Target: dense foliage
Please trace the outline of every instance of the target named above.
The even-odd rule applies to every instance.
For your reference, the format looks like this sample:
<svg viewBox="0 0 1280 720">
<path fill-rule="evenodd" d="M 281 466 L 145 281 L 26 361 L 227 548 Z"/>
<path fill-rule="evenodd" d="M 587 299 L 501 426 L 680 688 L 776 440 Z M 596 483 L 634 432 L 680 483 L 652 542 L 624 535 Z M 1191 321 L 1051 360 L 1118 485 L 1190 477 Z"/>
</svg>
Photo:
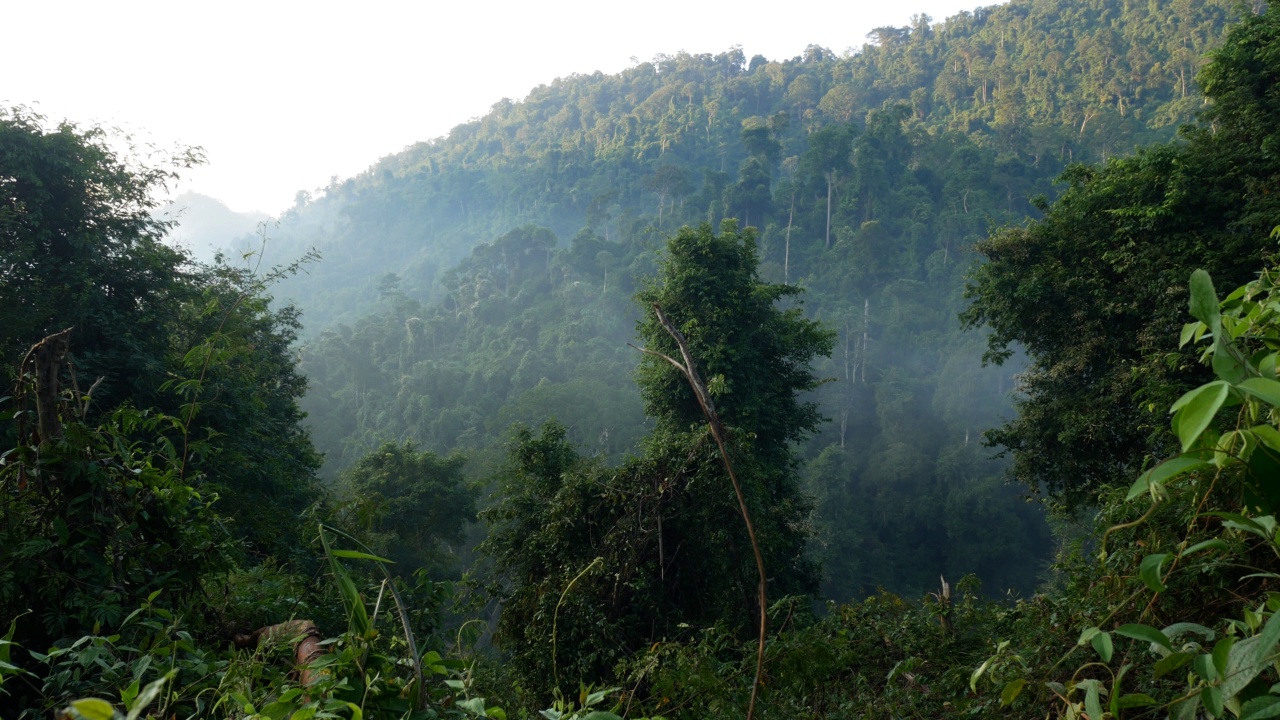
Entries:
<svg viewBox="0 0 1280 720">
<path fill-rule="evenodd" d="M 877 35 L 877 46 L 838 60 L 816 49 L 792 64 L 705 57 L 711 81 L 685 80 L 666 108 L 708 108 L 708 88 L 742 93 L 777 72 L 843 68 L 854 80 L 769 96 L 770 82 L 716 109 L 736 122 L 685 133 L 636 121 L 590 148 L 601 171 L 657 208 L 638 212 L 622 194 L 596 206 L 565 246 L 549 228 L 522 224 L 477 247 L 424 291 L 422 267 L 381 275 L 366 322 L 334 326 L 298 344 L 298 311 L 273 304 L 267 288 L 298 270 L 200 266 L 163 246 L 150 195 L 167 172 L 133 166 L 111 152 L 103 134 L 8 111 L 0 125 L 0 288 L 7 378 L 0 472 L 0 700 L 23 717 L 466 718 L 544 717 L 556 720 L 746 716 L 753 690 L 752 615 L 762 608 L 771 621 L 756 717 L 1268 718 L 1280 714 L 1280 490 L 1280 271 L 1273 260 L 1280 9 L 1243 13 L 1199 79 L 1210 104 L 1177 142 L 1066 170 L 1066 190 L 1028 221 L 1019 205 L 1072 155 L 1101 159 L 1199 104 L 1182 49 L 1214 44 L 1225 14 L 1215 5 L 1079 3 L 1068 11 L 1075 44 L 1028 67 L 1032 40 L 1058 48 L 1046 4 L 1032 1 Z M 555 132 L 531 118 L 541 93 L 627 82 L 658 93 L 681 65 L 564 81 L 412 155 L 440 162 L 412 182 L 458 177 L 456 161 L 487 178 L 575 178 L 570 170 L 510 166 L 551 136 L 571 155 L 572 115 Z M 1003 410 L 1010 372 L 976 365 L 984 347 L 997 360 L 1024 349 L 1031 363 L 1014 420 L 991 437 L 1014 455 L 1013 473 L 1082 521 L 1029 598 L 994 600 L 1006 587 L 1031 587 L 1048 537 L 1041 510 L 1002 483 L 978 436 Z M 673 332 L 655 321 L 658 305 L 687 342 L 725 427 L 724 459 L 682 374 L 654 353 L 677 355 Z M 469 606 L 495 615 L 467 619 L 448 578 L 468 563 L 479 484 L 493 491 Z M 315 433 L 337 448 L 334 485 L 323 485 L 298 402 L 305 385 L 295 355 L 317 384 Z M 768 567 L 769 605 L 757 608 L 750 545 L 725 466 L 734 466 Z M 545 203 L 559 191 L 547 182 L 488 199 L 528 200 L 517 212 L 564 231 Z M 701 189 L 679 165 L 727 137 L 715 156 L 739 162 L 737 178 L 706 172 Z M 1072 142 L 1028 161 L 1035 136 L 1065 122 Z M 400 210 L 347 199 L 349 217 L 391 222 Z M 287 221 L 316 222 L 343 197 L 336 189 Z M 371 203 L 411 173 L 355 181 Z M 510 207 L 487 216 L 462 201 L 471 229 L 509 222 Z M 978 243 L 986 262 L 975 267 L 964 248 L 994 221 L 1015 222 Z M 965 273 L 972 302 L 964 320 L 992 335 L 957 333 Z M 821 561 L 829 594 L 863 599 L 817 607 Z M 1037 85 L 1054 61 L 1086 70 Z M 873 587 L 879 582 L 924 594 L 919 602 Z M 970 96 L 945 94 L 946 67 Z"/>
<path fill-rule="evenodd" d="M 638 380 L 656 428 L 643 444 L 643 453 L 614 468 L 578 454 L 567 441 L 563 426 L 546 425 L 539 436 L 519 430 L 501 481 L 496 505 L 484 514 L 492 529 L 480 550 L 494 562 L 495 593 L 502 603 L 498 645 L 512 654 L 512 674 L 541 702 L 562 696 L 584 680 L 606 677 L 616 663 L 653 642 L 685 634 L 681 627 L 718 625 L 730 631 L 749 629 L 758 604 L 751 543 L 706 421 L 685 379 L 665 361 L 648 355 Z M 813 357 L 830 351 L 830 334 L 795 310 L 781 310 L 774 303 L 797 293 L 796 288 L 765 283 L 758 278 L 754 235 L 727 221 L 717 236 L 709 226 L 682 230 L 669 242 L 660 273 L 638 298 L 647 307 L 660 306 L 686 339 L 732 438 L 732 454 L 775 596 L 813 593 L 818 588 L 818 571 L 804 550 L 810 529 L 808 504 L 800 490 L 793 447 L 818 422 L 814 408 L 796 397 L 817 383 L 808 366 Z M 638 331 L 648 351 L 680 356 L 673 341 L 651 313 Z M 551 628 L 538 619 L 552 616 Z"/>
<path fill-rule="evenodd" d="M 471 451 L 477 476 L 498 462 L 509 424 L 559 418 L 576 446 L 618 460 L 644 437 L 641 400 L 631 379 L 638 357 L 624 346 L 641 311 L 629 299 L 655 268 L 664 239 L 678 228 L 734 217 L 755 228 L 763 279 L 807 289 L 806 313 L 837 331 L 836 353 L 817 370 L 831 381 L 813 393 L 825 424 L 804 448 L 806 459 L 828 458 L 805 482 L 817 501 L 818 553 L 828 566 L 824 594 L 837 600 L 867 595 L 880 587 L 917 593 L 934 586 L 937 576 L 980 572 L 990 592 L 1030 591 L 1049 548 L 1048 529 L 980 445 L 981 435 L 1012 413 L 1007 398 L 1020 366 L 982 368 L 983 338 L 963 333 L 954 316 L 966 307 L 961 288 L 975 258 L 969 249 L 991 229 L 1037 214 L 1035 197 L 1054 195 L 1053 181 L 1071 162 L 1121 156 L 1141 142 L 1168 140 L 1205 102 L 1194 80 L 1203 53 L 1219 44 L 1232 3 L 1019 1 L 939 21 L 919 16 L 909 28 L 879 28 L 870 44 L 843 56 L 815 46 L 798 58 L 770 61 L 741 54 L 661 56 L 615 75 L 576 75 L 536 89 L 521 102 L 503 101 L 483 118 L 384 160 L 361 176 L 299 199 L 274 232 L 284 253 L 316 245 L 328 260 L 280 290 L 306 308 L 311 328 L 302 366 L 313 384 L 305 405 L 333 476 L 385 441 L 414 441 L 435 452 Z M 1000 539 L 979 543 L 980 529 Z"/>
<path fill-rule="evenodd" d="M 1033 358 L 1031 369 L 1024 376 L 1017 418 L 992 436 L 992 441 L 1013 451 L 1019 480 L 1059 492 L 1067 501 L 1088 498 L 1096 489 L 1120 482 L 1139 469 L 1147 453 L 1162 447 L 1160 412 L 1197 372 L 1190 355 L 1178 353 L 1173 332 L 1183 311 L 1181 299 L 1189 271 L 1201 267 L 1227 283 L 1245 282 L 1272 248 L 1266 236 L 1280 209 L 1272 193 L 1280 166 L 1272 149 L 1280 135 L 1275 114 L 1277 67 L 1263 61 L 1276 41 L 1274 26 L 1251 22 L 1232 35 L 1202 78 L 1210 104 L 1201 125 L 1186 130 L 1184 143 L 1156 146 L 1100 166 L 1073 168 L 1065 177 L 1069 188 L 1039 223 L 1002 230 L 977 245 L 989 262 L 980 267 L 969 291 L 976 301 L 966 312 L 968 322 L 993 327 L 989 355 L 1006 358 L 1015 344 Z"/>
</svg>

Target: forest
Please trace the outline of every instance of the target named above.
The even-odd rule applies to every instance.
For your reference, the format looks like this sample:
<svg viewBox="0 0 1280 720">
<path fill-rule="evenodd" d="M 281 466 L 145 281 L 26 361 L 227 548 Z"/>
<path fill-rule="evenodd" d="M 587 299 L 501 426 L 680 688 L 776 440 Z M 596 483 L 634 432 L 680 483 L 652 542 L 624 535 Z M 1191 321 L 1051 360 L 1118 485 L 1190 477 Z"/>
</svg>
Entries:
<svg viewBox="0 0 1280 720">
<path fill-rule="evenodd" d="M 859 50 L 840 54 L 812 45 L 798 58 L 663 54 L 619 73 L 565 76 L 313 194 L 208 259 L 171 242 L 180 221 L 165 211 L 165 187 L 204 161 L 198 149 L 142 160 L 122 152 L 107 129 L 0 107 L 0 718 L 550 718 L 1204 718 L 1280 717 L 1280 267 L 1280 9 L 1223 0 L 1017 0 L 873 31 Z"/>
</svg>

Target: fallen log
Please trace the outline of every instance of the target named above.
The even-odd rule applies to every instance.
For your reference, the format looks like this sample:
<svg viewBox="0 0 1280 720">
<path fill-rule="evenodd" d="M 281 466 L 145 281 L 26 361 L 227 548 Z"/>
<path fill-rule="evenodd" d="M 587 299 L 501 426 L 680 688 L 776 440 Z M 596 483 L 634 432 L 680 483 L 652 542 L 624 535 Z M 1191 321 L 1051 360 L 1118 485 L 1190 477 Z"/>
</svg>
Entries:
<svg viewBox="0 0 1280 720">
<path fill-rule="evenodd" d="M 317 625 L 312 620 L 293 620 L 259 628 L 249 634 L 237 634 L 233 636 L 233 644 L 240 649 L 255 648 L 264 642 L 294 641 L 294 661 L 302 685 L 309 686 L 318 678 L 319 673 L 309 668 L 310 663 L 325 652 L 321 644 L 323 637 Z"/>
</svg>

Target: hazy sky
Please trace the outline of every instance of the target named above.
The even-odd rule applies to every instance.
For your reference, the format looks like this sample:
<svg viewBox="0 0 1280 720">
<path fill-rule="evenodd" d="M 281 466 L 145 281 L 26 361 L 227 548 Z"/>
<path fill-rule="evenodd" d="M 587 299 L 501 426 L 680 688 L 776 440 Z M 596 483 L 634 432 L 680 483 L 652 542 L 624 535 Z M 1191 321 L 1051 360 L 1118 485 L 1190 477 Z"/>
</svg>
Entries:
<svg viewBox="0 0 1280 720">
<path fill-rule="evenodd" d="M 908 24 L 911 15 L 923 12 L 937 20 L 987 2 L 955 0 L 760 2 L 554 0 L 545 2 L 279 2 L 273 1 L 62 2 L 48 0 L 6 4 L 0 103 L 29 105 L 50 118 L 119 126 L 162 146 L 197 145 L 205 149 L 209 165 L 188 173 L 178 191 L 192 190 L 217 197 L 236 210 L 276 213 L 288 206 L 298 190 L 323 187 L 331 176 L 348 177 L 412 143 L 444 135 L 455 125 L 484 114 L 500 98 L 523 99 L 531 88 L 572 73 L 614 72 L 663 52 L 718 53 L 740 44 L 748 57 L 790 58 L 813 43 L 839 52 L 861 46 L 872 27 Z"/>
</svg>

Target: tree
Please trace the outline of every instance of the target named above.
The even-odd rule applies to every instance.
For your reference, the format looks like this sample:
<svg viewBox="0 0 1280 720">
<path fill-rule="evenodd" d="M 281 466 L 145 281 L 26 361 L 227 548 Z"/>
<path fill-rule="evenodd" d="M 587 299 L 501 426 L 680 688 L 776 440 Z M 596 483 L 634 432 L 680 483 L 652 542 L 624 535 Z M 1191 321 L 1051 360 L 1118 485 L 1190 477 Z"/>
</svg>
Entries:
<svg viewBox="0 0 1280 720">
<path fill-rule="evenodd" d="M 846 125 L 831 125 L 810 135 L 808 150 L 801 156 L 801 169 L 809 177 L 811 182 L 819 178 L 825 183 L 826 195 L 826 226 L 824 247 L 831 247 L 831 223 L 832 203 L 835 191 L 840 179 L 848 173 L 850 166 L 850 158 L 853 129 Z"/>
<path fill-rule="evenodd" d="M 482 515 L 492 528 L 481 549 L 497 570 L 491 590 L 504 602 L 497 641 L 513 655 L 513 664 L 534 702 L 608 677 L 618 659 L 657 640 L 683 635 L 682 625 L 730 627 L 746 635 L 755 615 L 755 566 L 736 500 L 699 406 L 683 376 L 667 364 L 643 360 L 637 376 L 647 412 L 657 423 L 641 454 L 612 469 L 578 454 L 566 440 L 565 428 L 551 423 L 537 436 L 526 429 L 517 430 L 506 467 L 499 475 L 500 501 Z M 656 302 L 684 334 L 713 392 L 731 439 L 731 451 L 764 554 L 772 598 L 816 592 L 818 569 L 807 553 L 809 503 L 799 490 L 794 444 L 812 431 L 820 420 L 815 405 L 797 396 L 818 386 L 808 361 L 831 350 L 832 335 L 794 308 L 783 310 L 776 303 L 801 293 L 796 287 L 763 283 L 757 277 L 756 235 L 728 220 L 718 236 L 709 226 L 682 229 L 670 242 L 658 275 L 636 298 L 649 310 L 637 331 L 648 348 L 679 355 L 673 341 L 651 313 Z"/>
<path fill-rule="evenodd" d="M 687 172 L 678 166 L 664 165 L 658 168 L 652 176 L 646 178 L 645 183 L 646 188 L 658 196 L 658 226 L 661 227 L 665 206 L 668 198 L 672 198 L 673 203 L 675 198 L 681 198 L 689 192 L 690 186 Z"/>
<path fill-rule="evenodd" d="M 297 367 L 294 347 L 301 329 L 300 312 L 290 304 L 274 304 L 267 290 L 273 281 L 298 270 L 298 264 L 261 273 L 221 263 L 192 268 L 185 284 L 194 297 L 172 309 L 164 331 L 171 350 L 159 377 L 150 378 L 160 392 L 155 398 L 135 397 L 131 402 L 152 404 L 183 419 L 186 428 L 180 442 L 184 473 L 201 487 L 220 493 L 219 507 L 252 553 L 284 559 L 299 554 L 307 558 L 310 528 L 296 519 L 325 495 L 315 477 L 322 461 L 312 444 L 299 403 L 308 383 Z"/>
<path fill-rule="evenodd" d="M 157 390 L 155 379 L 168 351 L 166 326 L 172 307 L 191 298 L 186 255 L 161 243 L 168 224 L 153 219 L 149 212 L 157 206 L 151 195 L 173 177 L 177 168 L 188 167 L 201 159 L 194 150 L 177 156 L 172 167 L 133 167 L 109 148 L 107 132 L 99 128 L 82 129 L 65 122 L 47 131 L 40 117 L 18 109 L 0 110 L 0 348 L 6 381 L 27 349 L 47 335 L 72 327 L 70 342 L 76 370 L 89 381 L 105 378 L 95 394 L 97 408 L 110 408 L 129 397 L 142 407 L 152 406 Z"/>
<path fill-rule="evenodd" d="M 1018 417 L 989 435 L 989 441 L 1013 454 L 1015 477 L 1070 504 L 1088 501 L 1102 488 L 1130 481 L 1148 455 L 1168 452 L 1168 441 L 1159 412 L 1189 386 L 1198 371 L 1193 357 L 1180 351 L 1171 334 L 1183 315 L 1186 278 L 1197 267 L 1232 285 L 1247 282 L 1270 243 L 1263 241 L 1279 207 L 1271 189 L 1280 175 L 1280 128 L 1275 121 L 1277 68 L 1271 60 L 1280 50 L 1280 11 L 1272 7 L 1263 15 L 1248 18 L 1233 30 L 1202 76 L 1207 97 L 1213 102 L 1198 128 L 1188 130 L 1186 144 L 1158 146 L 1095 167 L 1075 166 L 1063 176 L 1069 187 L 1043 218 L 1024 227 L 1004 228 L 976 247 L 989 260 L 976 271 L 967 291 L 974 304 L 962 315 L 966 324 L 992 328 L 987 358 L 1000 363 L 1020 345 L 1033 361 L 1023 378 Z"/>
<path fill-rule="evenodd" d="M 467 484 L 463 476 L 464 457 L 457 455 L 442 457 L 430 451 L 419 451 L 415 442 L 387 443 L 366 455 L 351 469 L 343 474 L 342 482 L 350 504 L 350 515 L 354 525 L 371 539 L 370 546 L 398 564 L 395 569 L 407 576 L 422 567 L 439 573 L 451 571 L 447 556 L 453 553 L 452 547 L 462 543 L 464 531 L 475 515 L 475 493 Z"/>
<path fill-rule="evenodd" d="M 643 308 L 658 304 L 685 336 L 721 408 L 722 420 L 751 443 L 752 451 L 772 458 L 782 467 L 792 464 L 791 445 L 815 429 L 821 419 L 815 404 L 799 397 L 819 384 L 808 365 L 813 357 L 830 354 L 835 336 L 816 322 L 804 318 L 800 308 L 778 309 L 777 303 L 804 293 L 798 288 L 761 282 L 757 275 L 756 232 L 751 229 L 739 230 L 735 221 L 725 221 L 718 236 L 707 224 L 696 229 L 684 228 L 669 243 L 658 276 L 636 296 Z M 702 423 L 702 412 L 685 380 L 673 367 L 646 357 L 637 372 L 646 413 L 657 420 L 659 429 L 682 432 Z M 651 312 L 646 312 L 636 329 L 646 347 L 676 356 L 680 353 Z"/>
<path fill-rule="evenodd" d="M 271 307 L 267 284 L 297 269 L 297 265 L 261 274 L 221 263 L 205 267 L 162 242 L 170 224 L 152 219 L 153 195 L 181 169 L 201 160 L 198 151 L 181 152 L 167 167 L 147 166 L 116 154 L 102 128 L 80 129 L 67 122 L 47 131 L 38 117 L 19 111 L 0 112 L 0 347 L 6 379 L 14 381 L 25 350 L 48 334 L 70 327 L 67 386 L 78 383 L 83 391 L 96 384 L 85 418 L 126 405 L 179 418 L 169 437 L 179 451 L 178 476 L 184 482 L 221 493 L 222 506 L 235 520 L 251 551 L 283 556 L 300 547 L 295 517 L 320 496 L 314 477 L 320 461 L 303 426 L 298 403 L 306 383 L 295 367 L 291 348 L 301 324 L 293 306 Z"/>
</svg>

